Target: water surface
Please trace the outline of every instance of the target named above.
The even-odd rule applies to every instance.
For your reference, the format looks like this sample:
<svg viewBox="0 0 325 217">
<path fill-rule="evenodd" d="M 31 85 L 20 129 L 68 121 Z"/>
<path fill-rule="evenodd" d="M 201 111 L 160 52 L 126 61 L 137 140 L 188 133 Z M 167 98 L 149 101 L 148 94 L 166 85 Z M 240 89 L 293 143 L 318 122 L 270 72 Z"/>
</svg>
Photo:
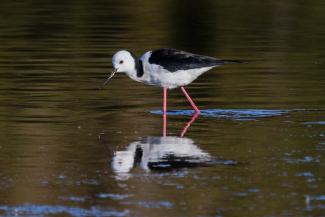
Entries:
<svg viewBox="0 0 325 217">
<path fill-rule="evenodd" d="M 321 0 L 305 3 L 301 1 L 208 1 L 89 1 L 35 1 L 2 1 L 0 12 L 0 216 L 213 216 L 271 216 L 324 216 L 325 204 L 324 200 L 325 90 L 325 5 Z M 223 58 L 246 60 L 243 64 L 228 65 L 208 72 L 187 88 L 189 92 L 204 113 L 188 125 L 192 111 L 180 90 L 169 91 L 167 125 L 168 137 L 162 137 L 162 90 L 137 83 L 122 75 L 116 75 L 103 90 L 101 86 L 111 69 L 110 57 L 118 50 L 126 48 L 139 55 L 147 50 L 162 47 L 171 47 Z M 181 137 L 183 129 L 188 126 L 185 136 Z"/>
</svg>

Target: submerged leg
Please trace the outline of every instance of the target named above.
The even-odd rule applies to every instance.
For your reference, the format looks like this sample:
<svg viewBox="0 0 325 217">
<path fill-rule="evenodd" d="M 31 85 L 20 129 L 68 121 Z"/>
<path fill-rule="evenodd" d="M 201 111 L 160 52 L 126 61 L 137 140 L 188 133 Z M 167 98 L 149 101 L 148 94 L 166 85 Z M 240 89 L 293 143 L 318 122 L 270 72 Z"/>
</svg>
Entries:
<svg viewBox="0 0 325 217">
<path fill-rule="evenodd" d="M 166 122 L 167 117 L 165 112 L 163 115 L 163 136 L 165 137 L 167 134 L 167 129 L 166 124 L 167 120 Z"/>
<path fill-rule="evenodd" d="M 181 89 L 183 93 L 187 99 L 188 100 L 195 111 L 195 113 L 200 114 L 200 111 L 191 98 L 187 92 L 184 87 L 181 87 Z"/>
<path fill-rule="evenodd" d="M 167 89 L 168 88 L 164 87 L 163 94 L 164 95 L 163 98 L 163 136 L 166 136 L 167 132 L 166 124 L 167 120 L 166 122 L 167 116 L 166 114 L 167 110 Z"/>
</svg>

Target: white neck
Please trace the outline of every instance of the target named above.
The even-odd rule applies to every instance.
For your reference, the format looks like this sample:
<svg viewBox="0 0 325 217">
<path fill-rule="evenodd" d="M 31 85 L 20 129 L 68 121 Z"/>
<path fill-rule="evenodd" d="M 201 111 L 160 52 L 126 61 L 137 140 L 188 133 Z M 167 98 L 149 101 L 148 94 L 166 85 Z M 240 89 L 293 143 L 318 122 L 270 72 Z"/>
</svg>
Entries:
<svg viewBox="0 0 325 217">
<path fill-rule="evenodd" d="M 137 76 L 137 71 L 135 68 L 131 70 L 129 70 L 125 73 L 132 79 L 136 81 L 140 81 L 140 80 Z"/>
</svg>

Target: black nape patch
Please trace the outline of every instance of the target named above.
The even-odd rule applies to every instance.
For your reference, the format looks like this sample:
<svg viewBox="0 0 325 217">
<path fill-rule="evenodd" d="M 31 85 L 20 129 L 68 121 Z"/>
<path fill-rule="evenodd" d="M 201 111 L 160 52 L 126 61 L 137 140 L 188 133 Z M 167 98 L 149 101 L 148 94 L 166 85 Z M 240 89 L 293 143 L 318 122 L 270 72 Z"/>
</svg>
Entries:
<svg viewBox="0 0 325 217">
<path fill-rule="evenodd" d="M 135 65 L 137 77 L 142 77 L 144 73 L 143 66 L 143 64 L 141 60 L 139 59 L 138 61 L 137 58 L 131 51 L 130 53 L 133 58 L 135 62 Z"/>
<path fill-rule="evenodd" d="M 141 146 L 138 145 L 136 148 L 135 152 L 134 161 L 133 167 L 140 165 L 142 160 L 143 154 L 143 148 L 142 150 Z"/>
<path fill-rule="evenodd" d="M 137 77 L 142 77 L 144 73 L 143 66 L 143 64 L 141 60 L 136 61 L 135 59 L 136 63 Z"/>
</svg>

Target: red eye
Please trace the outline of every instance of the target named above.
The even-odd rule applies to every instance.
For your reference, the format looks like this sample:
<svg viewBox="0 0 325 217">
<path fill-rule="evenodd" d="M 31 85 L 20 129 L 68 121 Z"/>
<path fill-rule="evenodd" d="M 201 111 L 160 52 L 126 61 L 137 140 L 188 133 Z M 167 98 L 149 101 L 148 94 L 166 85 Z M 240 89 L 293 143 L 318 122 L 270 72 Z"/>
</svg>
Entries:
<svg viewBox="0 0 325 217">
<path fill-rule="evenodd" d="M 119 63 L 119 64 L 123 64 L 123 60 L 122 59 Z"/>
</svg>

